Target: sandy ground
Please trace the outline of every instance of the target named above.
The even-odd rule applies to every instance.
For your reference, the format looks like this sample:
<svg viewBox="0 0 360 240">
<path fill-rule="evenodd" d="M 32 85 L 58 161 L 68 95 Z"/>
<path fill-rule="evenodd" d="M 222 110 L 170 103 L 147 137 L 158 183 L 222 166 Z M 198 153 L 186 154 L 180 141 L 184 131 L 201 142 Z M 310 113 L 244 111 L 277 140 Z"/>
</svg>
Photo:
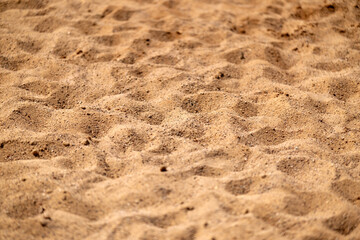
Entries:
<svg viewBox="0 0 360 240">
<path fill-rule="evenodd" d="M 360 2 L 352 0 L 291 0 L 119 0 L 0 0 L 0 239 L 92 239 L 101 240 L 124 239 L 203 239 L 210 240 L 233 239 L 299 239 L 303 240 L 328 239 L 360 239 L 360 51 Z"/>
</svg>

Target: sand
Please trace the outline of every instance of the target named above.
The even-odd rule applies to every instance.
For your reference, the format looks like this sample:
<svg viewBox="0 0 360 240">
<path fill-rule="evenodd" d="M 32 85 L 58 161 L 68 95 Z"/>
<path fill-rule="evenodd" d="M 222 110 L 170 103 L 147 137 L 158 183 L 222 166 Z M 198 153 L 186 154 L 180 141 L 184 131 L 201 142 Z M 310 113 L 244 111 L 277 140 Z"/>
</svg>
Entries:
<svg viewBox="0 0 360 240">
<path fill-rule="evenodd" d="M 360 239 L 360 11 L 360 2 L 352 0 L 161 0 L 0 0 L 0 239 L 93 239 L 100 240 L 123 239 L 203 239 L 210 240 L 233 239 Z"/>
</svg>

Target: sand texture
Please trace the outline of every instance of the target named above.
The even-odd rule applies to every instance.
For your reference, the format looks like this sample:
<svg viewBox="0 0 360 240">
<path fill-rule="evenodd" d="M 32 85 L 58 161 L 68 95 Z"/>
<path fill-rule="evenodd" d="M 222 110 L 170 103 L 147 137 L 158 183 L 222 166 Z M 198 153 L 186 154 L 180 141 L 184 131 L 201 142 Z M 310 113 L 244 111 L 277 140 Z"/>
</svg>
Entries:
<svg viewBox="0 0 360 240">
<path fill-rule="evenodd" d="M 360 239 L 360 0 L 120 0 L 0 0 L 0 239 L 62 239 L 109 240 L 118 239 L 165 240 L 282 239 L 311 240 Z"/>
</svg>

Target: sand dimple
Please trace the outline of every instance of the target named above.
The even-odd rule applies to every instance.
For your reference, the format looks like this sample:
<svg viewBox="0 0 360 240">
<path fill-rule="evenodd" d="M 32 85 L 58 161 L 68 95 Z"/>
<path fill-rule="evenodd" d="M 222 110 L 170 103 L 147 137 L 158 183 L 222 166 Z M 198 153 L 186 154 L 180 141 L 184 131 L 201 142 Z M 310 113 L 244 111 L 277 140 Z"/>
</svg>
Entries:
<svg viewBox="0 0 360 240">
<path fill-rule="evenodd" d="M 359 34 L 360 4 L 359 0 L 308 1 L 162 0 L 97 1 L 93 0 L 0 0 L 0 239 L 234 239 L 357 239 L 359 235 L 360 177 L 359 53 L 360 49 Z"/>
<path fill-rule="evenodd" d="M 327 194 L 323 192 L 298 192 L 291 196 L 286 196 L 283 201 L 284 203 L 284 212 L 291 215 L 298 216 L 305 216 L 315 211 L 322 211 L 319 209 L 324 208 L 326 209 L 326 203 L 332 200 L 332 197 Z"/>
<path fill-rule="evenodd" d="M 146 140 L 146 135 L 139 134 L 137 129 L 120 129 L 122 130 L 118 131 L 114 134 L 113 141 L 115 143 L 115 147 L 117 151 L 124 152 L 128 150 L 137 151 L 139 151 L 143 149 L 147 141 Z"/>
<path fill-rule="evenodd" d="M 270 63 L 282 69 L 289 69 L 291 66 L 288 61 L 288 60 L 284 58 L 279 50 L 275 48 L 270 47 L 266 47 L 268 48 L 265 48 L 265 59 Z"/>
<path fill-rule="evenodd" d="M 178 58 L 167 54 L 168 55 L 159 55 L 152 58 L 151 59 L 152 62 L 156 64 L 174 65 L 176 65 L 179 61 L 179 59 Z"/>
<path fill-rule="evenodd" d="M 305 158 L 299 157 L 293 158 L 295 157 L 289 157 L 289 158 L 281 160 L 277 165 L 277 169 L 289 175 L 296 175 L 301 171 L 303 171 L 309 168 L 310 162 L 312 160 Z"/>
<path fill-rule="evenodd" d="M 75 198 L 71 193 L 65 190 L 66 191 L 60 191 L 55 193 L 51 195 L 51 198 L 46 202 L 45 207 L 48 205 L 57 210 L 65 211 L 85 218 L 93 221 L 103 214 L 104 213 L 95 206 L 91 204 L 84 202 L 80 199 Z"/>
<path fill-rule="evenodd" d="M 34 27 L 34 31 L 36 31 L 42 33 L 51 33 L 57 29 L 64 25 L 65 22 L 63 20 L 52 17 L 50 17 L 43 20 Z"/>
<path fill-rule="evenodd" d="M 30 40 L 19 40 L 17 41 L 17 45 L 24 51 L 29 53 L 34 54 L 41 50 L 42 46 L 41 42 L 36 40 L 32 40 L 28 39 Z"/>
<path fill-rule="evenodd" d="M 113 18 L 118 21 L 125 21 L 129 20 L 134 13 L 134 11 L 130 10 L 122 9 L 120 9 L 116 11 L 113 14 Z M 103 15 L 105 15 L 104 13 Z"/>
<path fill-rule="evenodd" d="M 8 118 L 4 123 L 5 126 L 12 127 L 16 127 L 24 129 L 26 129 L 34 131 L 41 131 L 45 126 L 46 128 L 46 123 L 51 116 L 51 110 L 45 108 L 40 105 L 36 105 L 32 104 L 30 105 L 26 105 L 12 111 L 12 112 L 8 117 Z"/>
<path fill-rule="evenodd" d="M 42 204 L 40 199 L 36 199 L 36 197 L 32 196 L 30 198 L 30 196 L 25 199 L 21 200 L 14 200 L 14 201 L 11 206 L 6 207 L 7 209 L 7 216 L 8 216 L 12 218 L 17 218 L 24 219 L 38 215 L 40 212 L 41 206 Z"/>
<path fill-rule="evenodd" d="M 247 194 L 249 193 L 251 189 L 251 185 L 253 182 L 254 181 L 250 178 L 243 178 L 245 179 L 237 180 L 232 180 L 227 183 L 226 182 L 225 190 L 229 192 L 234 195 L 238 195 Z"/>
<path fill-rule="evenodd" d="M 336 98 L 337 99 L 342 101 L 346 101 L 349 98 L 354 94 L 356 93 L 358 88 L 358 84 L 354 83 L 351 79 L 345 79 L 341 78 L 343 79 L 333 79 L 330 84 L 329 89 L 329 94 Z"/>
<path fill-rule="evenodd" d="M 23 89 L 36 94 L 39 95 L 45 95 L 45 96 L 51 93 L 56 86 L 56 84 L 54 83 L 49 83 L 39 80 L 38 81 L 34 81 L 20 85 L 19 88 Z"/>
<path fill-rule="evenodd" d="M 26 61 L 29 60 L 29 57 L 25 56 L 8 57 L 4 56 L 0 56 L 0 67 L 8 70 L 15 71 L 21 70 L 25 64 Z"/>
<path fill-rule="evenodd" d="M 0 3 L 0 12 L 13 9 L 40 9 L 46 7 L 46 6 L 48 3 L 48 1 L 40 0 L 27 0 L 21 1 L 11 0 L 9 1 L 4 1 Z"/>
<path fill-rule="evenodd" d="M 0 157 L 1 161 L 6 161 L 4 162 L 12 161 L 32 159 L 37 159 L 51 158 L 58 155 L 65 153 L 65 147 L 62 143 L 58 142 L 42 141 L 24 142 L 16 140 L 11 140 L 9 141 L 3 141 L 0 145 Z"/>
<path fill-rule="evenodd" d="M 359 220 L 360 222 L 359 216 L 350 212 L 343 212 L 338 215 L 332 217 L 324 221 L 324 225 L 330 229 L 339 233 L 343 235 L 349 235 L 359 224 Z"/>
<path fill-rule="evenodd" d="M 256 105 L 253 104 L 245 101 L 239 101 L 234 108 L 234 109 L 240 116 L 245 117 L 253 117 L 257 115 L 258 114 L 258 110 L 256 106 Z"/>
<path fill-rule="evenodd" d="M 99 36 L 94 39 L 100 44 L 107 46 L 115 46 L 121 43 L 122 38 L 120 37 L 122 36 L 114 35 L 106 35 L 102 36 Z"/>
<path fill-rule="evenodd" d="M 80 20 L 73 24 L 73 27 L 77 29 L 82 33 L 86 35 L 90 35 L 95 34 L 99 31 L 100 27 L 98 27 L 97 23 L 93 21 L 85 20 Z"/>
<path fill-rule="evenodd" d="M 278 130 L 274 128 L 266 127 L 264 127 L 252 133 L 245 137 L 239 137 L 239 140 L 247 145 L 253 146 L 254 145 L 276 145 L 282 143 L 286 141 L 290 135 L 290 133 L 282 130 Z"/>
<path fill-rule="evenodd" d="M 151 39 L 155 39 L 162 42 L 168 42 L 173 41 L 179 37 L 180 34 L 181 36 L 180 32 L 172 32 L 164 31 L 154 30 L 150 30 L 149 33 Z"/>
<path fill-rule="evenodd" d="M 346 180 L 337 181 L 333 182 L 331 186 L 331 189 L 345 199 L 358 206 L 360 205 L 360 186 L 358 182 L 348 179 L 344 179 Z"/>
<path fill-rule="evenodd" d="M 56 109 L 60 109 L 73 108 L 76 103 L 75 98 L 79 95 L 77 95 L 75 87 L 69 86 L 66 85 L 61 87 L 57 90 L 55 91 L 51 94 L 46 102 L 49 105 L 55 108 Z"/>
<path fill-rule="evenodd" d="M 248 50 L 246 49 L 236 49 L 232 51 L 231 51 L 224 56 L 225 59 L 229 62 L 235 64 L 241 64 L 246 62 L 249 61 Z"/>
<path fill-rule="evenodd" d="M 266 67 L 265 69 L 264 67 L 264 74 L 263 72 L 264 77 L 269 79 L 272 81 L 280 83 L 292 85 L 294 82 L 294 76 L 291 74 L 277 70 L 274 68 L 270 67 Z"/>
</svg>

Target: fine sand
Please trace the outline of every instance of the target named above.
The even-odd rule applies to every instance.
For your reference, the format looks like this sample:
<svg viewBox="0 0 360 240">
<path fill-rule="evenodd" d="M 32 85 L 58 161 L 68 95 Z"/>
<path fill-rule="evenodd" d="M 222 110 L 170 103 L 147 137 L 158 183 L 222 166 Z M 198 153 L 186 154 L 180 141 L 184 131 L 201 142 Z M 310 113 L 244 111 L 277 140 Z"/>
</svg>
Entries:
<svg viewBox="0 0 360 240">
<path fill-rule="evenodd" d="M 360 239 L 360 0 L 117 0 L 0 0 L 0 239 L 78 239 L 93 240 L 132 239 L 152 240 L 183 239 L 217 240 L 238 239 L 288 239 L 311 240 Z"/>
</svg>

